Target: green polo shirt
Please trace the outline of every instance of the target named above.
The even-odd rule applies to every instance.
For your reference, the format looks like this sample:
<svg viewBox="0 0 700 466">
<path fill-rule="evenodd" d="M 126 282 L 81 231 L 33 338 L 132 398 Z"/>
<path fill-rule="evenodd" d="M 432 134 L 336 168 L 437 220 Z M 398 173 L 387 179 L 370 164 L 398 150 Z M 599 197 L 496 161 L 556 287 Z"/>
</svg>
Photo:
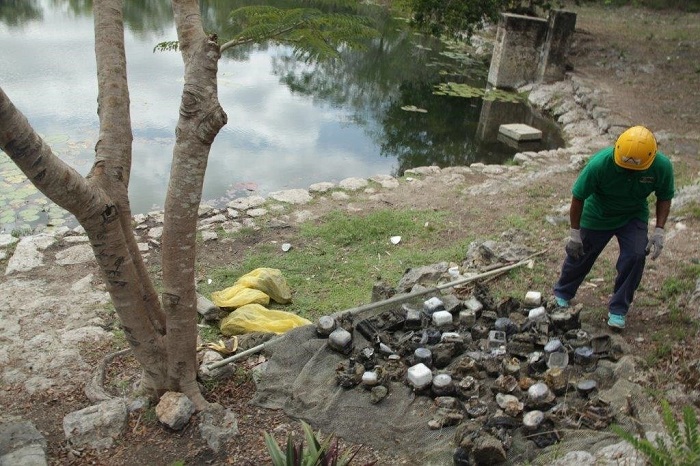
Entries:
<svg viewBox="0 0 700 466">
<path fill-rule="evenodd" d="M 651 166 L 646 170 L 636 171 L 623 168 L 614 163 L 613 146 L 600 151 L 593 156 L 579 175 L 572 189 L 572 193 L 575 198 L 585 201 L 581 221 L 582 227 L 594 230 L 608 230 L 615 229 L 624 225 L 634 218 L 647 222 L 649 221 L 649 209 L 647 199 L 651 193 L 655 193 L 657 200 L 671 200 L 674 196 L 674 177 L 672 163 L 663 153 L 658 152 Z"/>
</svg>

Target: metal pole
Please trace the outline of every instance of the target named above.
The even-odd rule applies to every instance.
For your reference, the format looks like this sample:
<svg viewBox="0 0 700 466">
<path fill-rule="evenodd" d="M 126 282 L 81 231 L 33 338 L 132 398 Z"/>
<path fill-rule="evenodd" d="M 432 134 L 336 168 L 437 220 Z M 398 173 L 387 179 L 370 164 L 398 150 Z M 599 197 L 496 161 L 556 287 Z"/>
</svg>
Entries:
<svg viewBox="0 0 700 466">
<path fill-rule="evenodd" d="M 335 315 L 354 314 L 388 305 L 407 301 L 416 297 L 469 283 L 483 278 L 487 278 L 527 264 L 531 262 L 532 258 L 544 253 L 548 250 L 543 250 L 532 255 L 516 263 L 495 269 L 473 276 L 463 278 L 450 282 L 428 289 L 406 294 L 401 294 L 388 299 L 367 304 L 335 313 Z M 284 336 L 279 336 L 266 342 L 220 361 L 206 365 L 210 370 L 221 367 L 251 354 L 257 353 L 266 347 L 280 340 Z"/>
<path fill-rule="evenodd" d="M 337 314 L 354 314 L 391 304 L 403 302 L 424 295 L 445 289 L 459 286 L 477 280 L 490 277 L 527 264 L 528 264 L 534 255 L 517 263 L 495 269 L 473 276 L 463 278 L 434 287 L 416 292 L 398 295 L 388 299 L 371 303 L 336 313 Z M 536 255 L 542 254 L 538 252 Z"/>
</svg>

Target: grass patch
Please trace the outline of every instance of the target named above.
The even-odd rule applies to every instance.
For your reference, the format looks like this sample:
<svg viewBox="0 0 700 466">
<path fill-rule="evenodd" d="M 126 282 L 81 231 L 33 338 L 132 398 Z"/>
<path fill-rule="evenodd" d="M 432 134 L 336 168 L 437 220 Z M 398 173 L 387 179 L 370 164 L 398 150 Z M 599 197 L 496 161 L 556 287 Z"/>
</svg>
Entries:
<svg viewBox="0 0 700 466">
<path fill-rule="evenodd" d="M 207 343 L 210 342 L 214 342 L 218 341 L 221 337 L 220 331 L 218 327 L 210 326 L 211 325 L 200 324 L 198 328 L 198 332 L 203 342 Z"/>
<path fill-rule="evenodd" d="M 682 264 L 678 273 L 665 279 L 661 286 L 659 294 L 661 300 L 672 304 L 680 298 L 684 297 L 695 290 L 696 281 L 700 274 L 700 264 L 691 264 Z"/>
<path fill-rule="evenodd" d="M 690 201 L 677 211 L 676 214 L 683 217 L 687 217 L 696 219 L 700 219 L 700 203 L 696 201 Z"/>
<path fill-rule="evenodd" d="M 345 212 L 334 212 L 325 217 L 322 224 L 307 222 L 300 227 L 299 235 L 292 249 L 286 253 L 281 252 L 278 246 L 270 244 L 258 244 L 239 262 L 231 267 L 215 270 L 209 274 L 213 281 L 201 290 L 206 296 L 215 290 L 220 290 L 230 286 L 241 276 L 260 266 L 280 269 L 293 292 L 293 303 L 283 306 L 272 304 L 268 307 L 294 312 L 309 319 L 369 303 L 373 284 L 380 280 L 395 285 L 408 268 L 444 261 L 458 261 L 463 258 L 468 244 L 468 238 L 454 239 L 454 232 L 462 229 L 455 225 L 447 212 L 379 210 L 365 215 L 349 215 Z M 401 242 L 395 246 L 390 241 L 391 236 L 401 236 Z"/>
</svg>

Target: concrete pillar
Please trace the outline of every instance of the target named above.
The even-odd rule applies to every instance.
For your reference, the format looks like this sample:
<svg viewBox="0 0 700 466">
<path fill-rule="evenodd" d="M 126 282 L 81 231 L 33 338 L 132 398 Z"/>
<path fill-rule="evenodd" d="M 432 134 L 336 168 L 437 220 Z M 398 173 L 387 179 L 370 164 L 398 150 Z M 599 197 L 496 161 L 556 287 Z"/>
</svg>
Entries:
<svg viewBox="0 0 700 466">
<path fill-rule="evenodd" d="M 503 13 L 500 18 L 494 50 L 488 76 L 488 84 L 501 89 L 515 89 L 526 84 L 534 82 L 539 68 L 540 58 L 547 35 L 548 21 L 544 19 L 512 14 Z"/>
<path fill-rule="evenodd" d="M 576 20 L 576 13 L 563 10 L 552 10 L 549 15 L 548 28 L 548 34 L 543 49 L 538 72 L 537 81 L 548 82 L 553 82 L 561 80 L 565 77 L 566 65 L 566 61 L 572 36 L 575 30 Z"/>
</svg>

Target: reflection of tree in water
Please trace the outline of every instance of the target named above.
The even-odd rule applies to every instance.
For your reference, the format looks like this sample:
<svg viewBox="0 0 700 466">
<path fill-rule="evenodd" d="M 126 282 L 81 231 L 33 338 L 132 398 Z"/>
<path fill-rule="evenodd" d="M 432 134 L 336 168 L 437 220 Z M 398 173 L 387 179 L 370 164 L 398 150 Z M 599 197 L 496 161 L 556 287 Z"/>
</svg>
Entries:
<svg viewBox="0 0 700 466">
<path fill-rule="evenodd" d="M 438 71 L 449 66 L 453 73 L 458 64 L 437 54 L 443 45 L 429 38 L 413 35 L 403 23 L 384 17 L 379 23 L 380 37 L 368 43 L 365 50 L 357 51 L 343 50 L 339 60 L 315 64 L 302 63 L 287 54 L 273 58 L 273 72 L 294 92 L 339 107 L 351 108 L 354 122 L 363 126 L 379 147 L 383 156 L 397 159 L 399 175 L 407 168 L 425 165 L 453 166 L 468 163 L 476 156 L 477 148 L 472 140 L 481 104 L 480 99 L 438 98 L 433 95 L 434 87 L 441 79 Z M 428 113 L 408 112 L 401 108 L 410 105 L 426 109 Z"/>
<path fill-rule="evenodd" d="M 382 133 L 379 140 L 382 155 L 389 157 L 396 157 L 398 164 L 397 174 L 402 174 L 407 169 L 419 166 L 436 165 L 441 167 L 466 165 L 475 161 L 479 148 L 473 139 L 474 130 L 479 117 L 481 103 L 480 99 L 437 99 L 432 95 L 434 82 L 412 82 L 406 81 L 399 86 L 400 94 L 381 117 Z M 409 112 L 402 109 L 408 102 L 419 108 L 427 110 L 427 113 Z"/>
<path fill-rule="evenodd" d="M 22 27 L 30 22 L 43 19 L 43 11 L 41 7 L 37 5 L 37 0 L 2 0 L 0 3 L 0 23 L 4 24 L 11 28 L 16 27 Z"/>
<path fill-rule="evenodd" d="M 124 2 L 123 11 L 125 25 L 130 30 L 138 37 L 147 37 L 162 33 L 173 25 L 173 17 L 171 0 L 143 0 L 141 1 L 128 1 Z M 93 0 L 51 0 L 51 6 L 61 8 L 66 7 L 67 10 L 76 16 L 83 16 L 87 17 L 92 15 L 93 5 Z"/>
<path fill-rule="evenodd" d="M 474 135 L 482 100 L 433 96 L 434 86 L 441 81 L 440 72 L 448 69 L 451 81 L 473 81 L 475 86 L 485 86 L 485 66 L 480 63 L 461 64 L 455 60 L 439 55 L 444 46 L 434 39 L 413 34 L 403 22 L 393 19 L 384 8 L 339 0 L 329 8 L 336 12 L 364 15 L 371 19 L 379 33 L 378 37 L 367 42 L 364 50 L 348 49 L 341 50 L 339 59 L 316 63 L 299 60 L 290 47 L 276 47 L 271 50 L 273 71 L 291 91 L 323 103 L 348 109 L 354 123 L 363 127 L 380 149 L 381 156 L 396 159 L 399 175 L 406 169 L 422 165 L 455 166 L 489 158 L 495 147 L 476 141 Z M 149 0 L 140 2 L 126 2 L 124 14 L 127 27 L 139 36 L 159 35 L 171 28 L 173 19 L 170 0 Z M 235 33 L 229 20 L 229 13 L 236 8 L 261 4 L 260 0 L 200 0 L 200 10 L 207 30 L 218 33 L 220 41 L 225 41 Z M 0 1 L 0 21 L 42 19 L 43 10 L 36 0 Z M 224 54 L 223 60 L 245 61 L 253 51 L 269 50 L 275 43 L 233 47 Z M 74 15 L 90 15 L 93 0 L 50 0 L 55 5 L 67 6 Z M 269 0 L 266 4 L 279 8 L 297 8 L 302 4 L 297 0 Z M 407 106 L 423 107 L 428 113 L 413 113 L 401 109 Z M 312 0 L 303 6 L 321 6 Z"/>
</svg>

